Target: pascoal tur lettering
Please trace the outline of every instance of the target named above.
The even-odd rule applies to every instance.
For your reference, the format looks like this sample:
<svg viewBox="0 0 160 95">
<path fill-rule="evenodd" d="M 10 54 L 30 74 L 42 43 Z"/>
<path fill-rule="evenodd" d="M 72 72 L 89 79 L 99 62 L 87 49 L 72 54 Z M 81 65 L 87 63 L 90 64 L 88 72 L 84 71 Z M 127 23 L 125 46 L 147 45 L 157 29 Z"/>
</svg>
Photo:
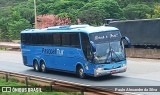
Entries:
<svg viewBox="0 0 160 95">
<path fill-rule="evenodd" d="M 42 53 L 47 54 L 56 54 L 56 49 L 48 49 L 42 48 Z"/>
<path fill-rule="evenodd" d="M 63 55 L 64 51 L 65 50 L 55 49 L 48 49 L 42 48 L 42 53 L 45 54 L 52 54 Z"/>
</svg>

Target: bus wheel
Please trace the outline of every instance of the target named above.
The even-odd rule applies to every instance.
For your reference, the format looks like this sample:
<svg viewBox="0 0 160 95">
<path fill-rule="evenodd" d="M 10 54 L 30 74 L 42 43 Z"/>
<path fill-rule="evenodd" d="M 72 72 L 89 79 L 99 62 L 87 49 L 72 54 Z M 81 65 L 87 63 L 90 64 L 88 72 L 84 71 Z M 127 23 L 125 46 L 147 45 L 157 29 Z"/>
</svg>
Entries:
<svg viewBox="0 0 160 95">
<path fill-rule="evenodd" d="M 41 65 L 40 68 L 41 66 L 41 71 L 45 73 L 47 70 L 46 71 L 46 66 L 44 62 L 45 61 L 41 61 Z"/>
<path fill-rule="evenodd" d="M 34 69 L 36 71 L 40 71 L 38 64 L 39 63 L 35 60 L 33 63 Z"/>
<path fill-rule="evenodd" d="M 81 79 L 85 78 L 85 76 L 83 68 L 80 66 L 79 66 L 77 70 L 77 73 L 78 77 L 83 78 Z"/>
</svg>

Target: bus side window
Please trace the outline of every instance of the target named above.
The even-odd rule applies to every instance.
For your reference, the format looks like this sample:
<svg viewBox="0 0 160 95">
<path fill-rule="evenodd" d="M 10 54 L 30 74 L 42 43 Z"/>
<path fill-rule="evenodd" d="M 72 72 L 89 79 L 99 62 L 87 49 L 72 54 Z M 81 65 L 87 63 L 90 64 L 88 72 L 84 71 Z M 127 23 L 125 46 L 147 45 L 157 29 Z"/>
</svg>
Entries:
<svg viewBox="0 0 160 95">
<path fill-rule="evenodd" d="M 71 46 L 73 47 L 80 48 L 80 44 L 79 33 L 71 33 L 70 37 L 71 41 Z"/>
<path fill-rule="evenodd" d="M 61 34 L 59 33 L 55 33 L 54 35 L 53 33 L 54 45 L 56 46 L 60 46 L 61 44 Z"/>
<path fill-rule="evenodd" d="M 35 45 L 35 39 L 36 41 L 35 37 L 35 33 L 31 34 L 29 34 L 31 43 L 29 44 L 34 45 Z"/>
<path fill-rule="evenodd" d="M 31 34 L 28 33 L 27 35 L 28 43 L 27 42 L 28 45 L 32 44 L 32 38 Z"/>
<path fill-rule="evenodd" d="M 81 33 L 82 46 L 83 52 L 87 60 L 89 60 L 90 56 L 91 48 L 89 39 L 87 35 L 88 34 Z"/>
<path fill-rule="evenodd" d="M 70 46 L 70 33 L 63 33 L 62 36 L 62 46 Z"/>
<path fill-rule="evenodd" d="M 39 34 L 39 38 L 38 41 L 39 45 L 45 45 L 45 36 L 44 35 L 46 34 L 43 33 L 41 34 Z"/>
<path fill-rule="evenodd" d="M 52 44 L 53 37 L 51 33 L 45 33 L 45 44 L 51 46 Z"/>
<path fill-rule="evenodd" d="M 25 34 L 21 34 L 21 42 L 22 44 L 26 44 L 26 34 L 24 33 Z"/>
</svg>

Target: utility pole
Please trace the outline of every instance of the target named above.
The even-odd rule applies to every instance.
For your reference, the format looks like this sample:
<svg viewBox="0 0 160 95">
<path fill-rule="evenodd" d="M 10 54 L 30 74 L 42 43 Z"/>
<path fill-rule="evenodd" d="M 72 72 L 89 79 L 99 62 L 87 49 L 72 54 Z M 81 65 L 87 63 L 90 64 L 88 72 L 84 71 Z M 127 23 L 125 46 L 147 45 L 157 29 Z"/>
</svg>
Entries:
<svg viewBox="0 0 160 95">
<path fill-rule="evenodd" d="M 36 0 L 34 0 L 34 9 L 35 21 L 35 30 L 37 27 L 37 18 L 36 5 Z"/>
</svg>

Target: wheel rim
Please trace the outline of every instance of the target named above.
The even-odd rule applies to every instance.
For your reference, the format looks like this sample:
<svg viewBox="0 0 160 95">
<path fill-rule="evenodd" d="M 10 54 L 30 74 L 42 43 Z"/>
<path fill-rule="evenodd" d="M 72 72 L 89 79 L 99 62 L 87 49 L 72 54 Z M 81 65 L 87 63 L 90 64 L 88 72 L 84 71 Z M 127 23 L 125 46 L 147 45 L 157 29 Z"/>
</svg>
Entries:
<svg viewBox="0 0 160 95">
<path fill-rule="evenodd" d="M 84 75 L 84 72 L 82 68 L 80 68 L 79 71 L 79 75 L 82 79 Z"/>
<path fill-rule="evenodd" d="M 45 70 L 45 65 L 46 64 L 42 63 L 41 68 L 44 73 Z"/>
<path fill-rule="evenodd" d="M 39 69 L 37 62 L 35 62 L 34 65 L 35 71 L 38 71 Z"/>
</svg>

